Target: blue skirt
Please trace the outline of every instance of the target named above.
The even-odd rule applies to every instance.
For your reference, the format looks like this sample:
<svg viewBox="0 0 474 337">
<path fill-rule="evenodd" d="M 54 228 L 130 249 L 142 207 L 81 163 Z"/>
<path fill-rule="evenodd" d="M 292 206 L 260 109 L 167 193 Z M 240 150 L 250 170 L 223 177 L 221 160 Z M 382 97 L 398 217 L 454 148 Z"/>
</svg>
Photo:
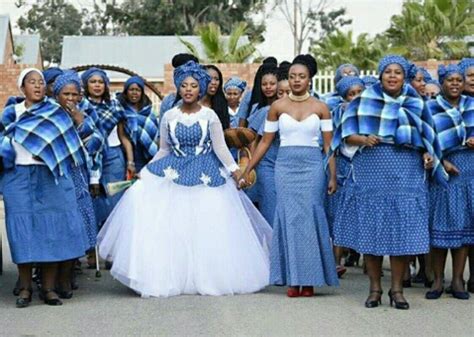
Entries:
<svg viewBox="0 0 474 337">
<path fill-rule="evenodd" d="M 107 183 L 112 182 L 122 181 L 126 179 L 126 166 L 125 157 L 121 145 L 116 147 L 109 147 L 105 152 L 103 159 L 102 173 L 100 183 L 104 187 L 104 191 Z M 118 193 L 111 197 L 103 194 L 99 197 L 94 199 L 94 208 L 97 221 L 100 223 L 104 222 L 120 199 L 124 192 Z"/>
<path fill-rule="evenodd" d="M 136 172 L 140 172 L 142 168 L 148 164 L 151 159 L 148 154 L 147 150 L 140 144 L 139 143 L 134 146 L 134 160 L 135 164 Z"/>
<path fill-rule="evenodd" d="M 431 209 L 431 219 L 430 223 L 431 241 L 432 246 L 438 248 L 457 248 L 467 245 L 474 245 L 474 150 L 460 150 L 452 153 L 446 156 L 446 159 L 452 163 L 460 170 L 460 174 L 456 176 L 451 176 L 447 188 L 441 186 L 433 183 L 430 193 Z"/>
<path fill-rule="evenodd" d="M 55 262 L 68 260 L 83 256 L 88 248 L 87 235 L 78 209 L 73 180 L 69 177 L 59 177 L 56 183 L 53 175 L 46 166 L 38 165 L 30 165 L 26 166 L 18 166 L 5 172 L 4 181 L 4 198 L 7 233 L 13 262 L 17 264 L 40 262 Z"/>
<path fill-rule="evenodd" d="M 88 238 L 88 243 L 89 249 L 94 248 L 96 244 L 96 240 L 98 232 L 98 224 L 95 216 L 92 198 L 89 192 L 89 183 L 87 169 L 84 165 L 80 167 L 76 167 L 71 170 L 71 177 L 73 181 L 75 189 L 76 198 L 80 215 Z"/>
<path fill-rule="evenodd" d="M 389 255 L 396 256 L 423 254 L 429 252 L 429 239 L 428 222 L 429 218 L 428 187 L 421 152 L 405 147 L 382 144 L 371 148 L 367 148 L 354 156 L 352 178 L 347 180 L 344 192 L 339 200 L 334 229 L 335 245 L 351 248 L 361 253 L 379 256 Z"/>
<path fill-rule="evenodd" d="M 326 181 L 321 150 L 315 147 L 306 147 L 293 146 L 289 147 L 280 147 L 275 167 L 275 181 L 277 201 L 273 230 L 271 257 L 270 283 L 275 285 L 304 286 L 334 286 L 339 284 L 336 272 L 336 267 L 331 245 L 327 220 L 324 208 L 324 201 Z"/>
<path fill-rule="evenodd" d="M 261 160 L 256 169 L 257 177 L 257 199 L 260 212 L 270 225 L 272 225 L 274 219 L 276 203 L 275 174 L 275 162 L 277 158 L 278 151 L 278 147 L 277 143 L 273 142 L 270 148 L 262 160 Z"/>
<path fill-rule="evenodd" d="M 350 176 L 352 172 L 352 165 L 351 160 L 342 154 L 337 154 L 336 159 L 337 190 L 337 192 L 331 195 L 326 194 L 326 211 L 331 237 L 334 238 L 334 224 L 337 212 L 337 207 L 341 198 L 343 198 L 342 195 L 344 193 L 346 181 Z"/>
</svg>

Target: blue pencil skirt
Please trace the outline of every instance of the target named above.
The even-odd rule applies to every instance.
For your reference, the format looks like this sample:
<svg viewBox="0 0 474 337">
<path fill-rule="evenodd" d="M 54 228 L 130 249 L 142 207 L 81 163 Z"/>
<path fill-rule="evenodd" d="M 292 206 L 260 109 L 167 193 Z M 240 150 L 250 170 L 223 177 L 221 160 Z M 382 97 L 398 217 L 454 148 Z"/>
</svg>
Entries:
<svg viewBox="0 0 474 337">
<path fill-rule="evenodd" d="M 70 177 L 59 177 L 56 182 L 54 177 L 47 167 L 42 165 L 27 165 L 14 168 L 5 172 L 4 179 L 4 198 L 7 233 L 13 262 L 17 264 L 40 262 L 57 262 L 76 258 L 84 255 L 89 246 L 85 229 L 79 211 L 73 182 Z"/>
<path fill-rule="evenodd" d="M 331 245 L 327 220 L 324 208 L 324 202 L 326 181 L 321 150 L 316 147 L 288 146 L 290 147 L 280 147 L 275 167 L 275 181 L 277 202 L 273 228 L 273 234 L 271 250 L 271 260 L 270 283 L 275 285 L 326 286 L 334 286 L 339 284 L 336 272 L 336 267 Z"/>
</svg>

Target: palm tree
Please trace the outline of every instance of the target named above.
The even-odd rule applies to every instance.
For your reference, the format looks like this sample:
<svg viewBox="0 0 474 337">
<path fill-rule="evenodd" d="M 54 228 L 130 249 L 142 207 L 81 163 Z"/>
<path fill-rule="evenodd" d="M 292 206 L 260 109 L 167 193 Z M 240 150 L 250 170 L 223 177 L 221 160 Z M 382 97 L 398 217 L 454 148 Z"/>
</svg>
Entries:
<svg viewBox="0 0 474 337">
<path fill-rule="evenodd" d="M 204 49 L 205 56 L 203 57 L 199 55 L 198 50 L 194 45 L 178 36 L 181 42 L 185 45 L 189 52 L 204 61 L 211 63 L 243 63 L 249 60 L 255 54 L 256 50 L 255 46 L 253 42 L 241 43 L 248 30 L 248 26 L 245 22 L 241 22 L 234 26 L 230 35 L 226 38 L 222 36 L 220 27 L 214 23 L 210 23 L 199 27 L 197 31 Z"/>
<path fill-rule="evenodd" d="M 432 58 L 443 59 L 453 59 L 465 56 L 468 52 L 466 42 L 462 40 L 466 36 L 474 34 L 474 2 L 471 0 L 425 0 L 424 2 L 411 0 L 404 3 L 401 15 L 392 16 L 391 25 L 385 34 L 394 50 L 413 60 L 424 60 Z"/>
<path fill-rule="evenodd" d="M 350 63 L 355 65 L 361 69 L 374 69 L 382 54 L 382 50 L 379 46 L 378 41 L 369 38 L 367 34 L 362 34 L 357 37 L 355 43 L 353 40 L 353 32 L 348 30 L 347 34 L 338 30 L 317 42 L 311 48 L 311 52 L 315 55 L 320 69 L 335 69 L 341 64 L 346 63 Z"/>
</svg>

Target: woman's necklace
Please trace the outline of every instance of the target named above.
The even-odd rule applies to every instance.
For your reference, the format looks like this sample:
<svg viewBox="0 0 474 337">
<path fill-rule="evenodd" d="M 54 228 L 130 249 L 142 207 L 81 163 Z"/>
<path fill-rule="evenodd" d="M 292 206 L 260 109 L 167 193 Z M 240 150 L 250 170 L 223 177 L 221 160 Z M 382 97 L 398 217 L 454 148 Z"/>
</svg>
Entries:
<svg viewBox="0 0 474 337">
<path fill-rule="evenodd" d="M 310 96 L 309 92 L 307 92 L 303 95 L 299 96 L 295 95 L 292 93 L 288 94 L 290 95 L 288 96 L 291 101 L 297 102 L 301 102 L 305 101 L 310 98 Z"/>
</svg>

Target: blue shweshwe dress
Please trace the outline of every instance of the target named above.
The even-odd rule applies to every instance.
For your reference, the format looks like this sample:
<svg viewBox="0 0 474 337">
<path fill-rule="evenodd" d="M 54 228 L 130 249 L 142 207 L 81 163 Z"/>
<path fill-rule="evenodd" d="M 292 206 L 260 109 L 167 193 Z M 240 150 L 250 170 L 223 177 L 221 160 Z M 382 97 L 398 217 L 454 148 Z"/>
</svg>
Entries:
<svg viewBox="0 0 474 337">
<path fill-rule="evenodd" d="M 151 104 L 144 106 L 138 111 L 124 100 L 120 100 L 126 116 L 136 116 L 133 125 L 134 130 L 131 133 L 133 137 L 131 140 L 133 144 L 134 160 L 137 173 L 149 162 L 158 151 L 159 127 L 159 122 L 153 109 Z"/>
<path fill-rule="evenodd" d="M 126 179 L 126 161 L 122 146 L 118 135 L 117 126 L 119 122 L 124 122 L 127 124 L 132 124 L 137 121 L 132 118 L 128 119 L 123 109 L 117 100 L 113 99 L 108 102 L 97 103 L 90 101 L 87 102 L 92 105 L 96 111 L 99 119 L 98 124 L 103 135 L 106 140 L 106 145 L 103 150 L 102 155 L 102 161 L 100 171 L 100 178 L 99 182 L 103 187 L 103 191 L 108 183 L 113 182 L 122 181 Z M 94 205 L 97 221 L 101 223 L 106 220 L 112 210 L 120 199 L 123 193 L 118 193 L 113 196 L 108 196 L 103 192 L 100 197 L 94 199 Z M 131 140 L 134 134 L 130 134 L 135 127 L 128 125 L 124 128 L 129 132 Z"/>
<path fill-rule="evenodd" d="M 326 180 L 322 153 L 319 146 L 320 120 L 315 113 L 301 121 L 297 121 L 284 112 L 279 118 L 278 125 L 280 136 L 280 145 L 275 166 L 275 182 L 277 202 L 273 228 L 274 232 L 271 250 L 271 262 L 270 283 L 277 285 L 300 286 L 334 286 L 339 285 L 324 206 Z"/>
<path fill-rule="evenodd" d="M 256 190 L 256 196 L 255 201 L 258 202 L 259 209 L 269 224 L 273 225 L 273 223 L 275 212 L 276 201 L 275 178 L 275 163 L 277 158 L 279 143 L 279 137 L 277 135 L 265 155 L 256 167 L 257 181 L 253 188 Z M 264 126 L 270 107 L 269 105 L 258 109 L 255 105 L 252 113 L 248 119 L 248 127 L 258 133 L 258 135 L 263 136 L 264 130 Z"/>
<path fill-rule="evenodd" d="M 352 173 L 346 181 L 344 192 L 339 200 L 334 229 L 335 245 L 351 248 L 361 253 L 379 256 L 387 255 L 396 256 L 423 254 L 429 252 L 429 242 L 428 219 L 429 214 L 428 199 L 428 178 L 424 168 L 422 154 L 427 151 L 435 158 L 434 174 L 443 173 L 439 160 L 440 153 L 437 139 L 432 126 L 432 119 L 423 102 L 414 89 L 405 84 L 400 96 L 396 98 L 386 95 L 379 82 L 366 90 L 349 104 L 343 116 L 341 125 L 335 132 L 332 147 L 337 149 L 343 139 L 353 134 L 376 135 L 382 139 L 381 144 L 371 147 L 360 148 L 354 156 L 352 162 Z"/>
<path fill-rule="evenodd" d="M 0 151 L 5 167 L 4 182 L 4 197 L 7 233 L 13 262 L 17 264 L 40 262 L 58 262 L 83 256 L 89 247 L 85 228 L 79 213 L 74 183 L 70 175 L 72 168 L 85 162 L 87 157 L 75 128 L 67 112 L 52 101 L 46 99 L 26 109 L 25 102 L 8 106 L 4 111 L 2 117 L 3 132 L 1 136 Z"/>
<path fill-rule="evenodd" d="M 468 245 L 474 245 L 474 149 L 466 147 L 466 140 L 474 136 L 474 98 L 461 96 L 458 107 L 454 107 L 440 95 L 427 103 L 429 109 L 432 114 L 439 141 L 443 152 L 443 158 L 455 165 L 460 171 L 459 175 L 451 175 L 447 187 L 442 186 L 434 182 L 430 189 L 431 211 L 430 231 L 431 237 L 431 246 L 438 248 L 458 248 Z"/>
<path fill-rule="evenodd" d="M 94 210 L 94 204 L 89 191 L 89 184 L 94 182 L 93 175 L 100 176 L 100 168 L 102 164 L 101 155 L 105 142 L 104 138 L 98 126 L 98 116 L 93 106 L 87 100 L 83 100 L 79 103 L 78 108 L 84 115 L 84 120 L 82 124 L 77 127 L 77 131 L 85 147 L 89 156 L 89 165 L 84 164 L 71 169 L 71 177 L 74 183 L 79 212 L 83 221 L 87 235 L 89 244 L 89 248 L 95 247 L 98 230 L 98 224 Z"/>
<path fill-rule="evenodd" d="M 239 127 L 239 122 L 240 120 L 238 112 L 239 112 L 239 107 L 237 107 L 235 111 L 233 110 L 229 107 L 228 109 L 229 113 L 230 123 L 230 128 L 235 128 Z M 238 149 L 233 148 L 231 149 L 230 150 L 232 155 L 235 161 L 236 160 L 238 159 Z"/>
<path fill-rule="evenodd" d="M 326 210 L 331 236 L 334 239 L 334 224 L 340 199 L 341 199 L 344 192 L 347 179 L 351 177 L 352 171 L 352 158 L 359 147 L 351 146 L 344 143 L 339 146 L 339 150 L 335 153 L 337 184 L 337 190 L 334 194 L 326 196 Z M 347 105 L 347 102 L 343 101 L 336 105 L 331 112 L 334 130 L 338 128 L 341 122 L 342 116 Z M 344 208 L 344 205 L 340 206 Z"/>
<path fill-rule="evenodd" d="M 183 294 L 221 295 L 256 292 L 268 285 L 269 273 L 268 248 L 271 238 L 271 228 L 243 192 L 238 190 L 227 172 L 239 169 L 225 143 L 221 123 L 213 110 L 202 107 L 197 113 L 185 114 L 177 107 L 168 111 L 161 121 L 160 134 L 160 150 L 153 160 L 141 171 L 139 180 L 126 191 L 107 221 L 98 236 L 100 256 L 114 261 L 111 272 L 114 277 L 143 296 L 161 296 L 165 297 Z"/>
</svg>

